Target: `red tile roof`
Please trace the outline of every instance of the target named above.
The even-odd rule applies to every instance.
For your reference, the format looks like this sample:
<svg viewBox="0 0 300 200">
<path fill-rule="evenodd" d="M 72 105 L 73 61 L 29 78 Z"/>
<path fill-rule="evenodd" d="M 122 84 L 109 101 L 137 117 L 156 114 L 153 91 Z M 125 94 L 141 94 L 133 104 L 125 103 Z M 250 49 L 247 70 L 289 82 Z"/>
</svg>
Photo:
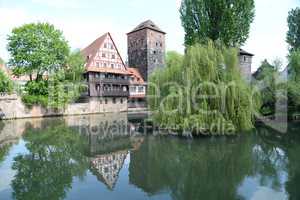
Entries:
<svg viewBox="0 0 300 200">
<path fill-rule="evenodd" d="M 132 85 L 133 84 L 145 84 L 145 82 L 140 73 L 138 69 L 136 68 L 129 68 L 128 66 L 127 70 L 131 75 L 131 76 L 135 77 L 134 78 L 133 82 L 132 80 L 130 81 Z"/>
</svg>

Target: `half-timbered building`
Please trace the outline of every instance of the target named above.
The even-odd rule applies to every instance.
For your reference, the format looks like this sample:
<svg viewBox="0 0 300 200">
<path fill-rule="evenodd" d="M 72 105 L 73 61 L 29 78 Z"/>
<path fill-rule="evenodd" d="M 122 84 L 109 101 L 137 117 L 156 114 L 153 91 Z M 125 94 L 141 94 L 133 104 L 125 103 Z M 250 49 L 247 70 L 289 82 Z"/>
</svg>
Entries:
<svg viewBox="0 0 300 200">
<path fill-rule="evenodd" d="M 88 96 L 93 97 L 100 97 L 100 101 L 104 101 L 106 105 L 108 102 L 114 104 L 127 102 L 127 98 L 129 94 L 129 74 L 112 37 L 110 33 L 106 33 L 100 37 L 90 44 L 90 45 L 81 51 L 86 60 L 85 66 L 86 70 L 85 76 L 87 81 L 88 87 Z"/>
</svg>

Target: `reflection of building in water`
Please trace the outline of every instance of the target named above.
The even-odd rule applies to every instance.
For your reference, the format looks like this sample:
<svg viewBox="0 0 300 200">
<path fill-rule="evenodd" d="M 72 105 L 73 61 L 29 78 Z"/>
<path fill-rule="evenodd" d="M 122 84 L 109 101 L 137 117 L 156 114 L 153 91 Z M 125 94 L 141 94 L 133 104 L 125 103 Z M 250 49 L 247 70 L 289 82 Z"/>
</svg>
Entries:
<svg viewBox="0 0 300 200">
<path fill-rule="evenodd" d="M 72 127 L 77 128 L 81 134 L 85 136 L 89 144 L 87 155 L 90 159 L 91 165 L 91 170 L 95 176 L 97 176 L 98 180 L 102 182 L 111 190 L 113 189 L 118 179 L 119 173 L 129 152 L 139 148 L 140 145 L 143 141 L 143 137 L 130 135 L 132 134 L 128 130 L 128 122 L 127 113 L 117 113 L 119 114 L 93 115 L 68 117 L 66 120 L 67 124 Z"/>
<path fill-rule="evenodd" d="M 97 176 L 98 180 L 102 182 L 112 191 L 118 179 L 119 173 L 129 152 L 137 150 L 141 145 L 145 139 L 142 137 L 133 137 L 127 136 L 127 138 L 117 138 L 110 140 L 104 140 L 102 141 L 98 140 L 90 144 L 95 146 L 90 146 L 91 154 L 91 170 L 93 174 Z"/>
<path fill-rule="evenodd" d="M 91 160 L 91 166 L 92 170 L 97 177 L 102 182 L 111 190 L 113 189 L 115 185 L 118 178 L 119 173 L 123 165 L 125 159 L 129 151 L 125 150 L 124 151 L 120 151 L 97 156 Z"/>
</svg>

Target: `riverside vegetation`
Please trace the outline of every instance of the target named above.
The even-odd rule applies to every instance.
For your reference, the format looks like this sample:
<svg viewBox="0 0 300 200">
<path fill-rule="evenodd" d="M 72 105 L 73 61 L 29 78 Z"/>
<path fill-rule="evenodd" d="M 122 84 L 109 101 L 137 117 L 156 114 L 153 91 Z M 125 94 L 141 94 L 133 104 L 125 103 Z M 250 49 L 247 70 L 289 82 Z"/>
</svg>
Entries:
<svg viewBox="0 0 300 200">
<path fill-rule="evenodd" d="M 242 78 L 239 71 L 239 64 L 237 54 L 237 49 L 218 46 L 211 41 L 206 45 L 197 44 L 188 48 L 186 53 L 183 57 L 175 54 L 168 55 L 167 64 L 166 68 L 155 71 L 150 79 L 149 95 L 154 98 L 149 98 L 149 103 L 151 108 L 154 112 L 153 118 L 155 122 L 159 123 L 161 127 L 167 128 L 171 127 L 181 131 L 188 130 L 197 133 L 207 131 L 211 134 L 231 134 L 236 131 L 248 130 L 253 128 L 254 120 L 254 114 L 258 111 L 260 103 L 259 95 L 255 94 L 255 91 Z M 224 130 L 219 130 L 219 126 L 224 127 Z M 176 63 L 172 62 L 176 56 Z"/>
</svg>

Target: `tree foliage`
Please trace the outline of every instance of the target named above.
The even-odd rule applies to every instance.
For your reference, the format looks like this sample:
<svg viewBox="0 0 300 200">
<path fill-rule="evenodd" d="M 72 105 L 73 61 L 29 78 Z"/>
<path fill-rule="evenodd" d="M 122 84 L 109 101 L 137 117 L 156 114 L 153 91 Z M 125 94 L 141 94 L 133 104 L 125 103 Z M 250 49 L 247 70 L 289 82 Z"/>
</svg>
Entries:
<svg viewBox="0 0 300 200">
<path fill-rule="evenodd" d="M 295 113 L 299 113 L 300 111 L 300 50 L 292 51 L 289 57 L 288 74 L 288 98 L 289 110 L 290 114 Z"/>
<path fill-rule="evenodd" d="M 278 87 L 276 80 L 277 81 L 279 77 L 279 70 L 281 63 L 279 60 L 275 60 L 272 65 L 266 60 L 264 60 L 261 64 L 261 65 L 253 75 L 255 79 L 254 84 L 261 89 L 260 91 L 262 95 L 261 96 L 262 103 L 261 112 L 264 115 L 270 115 L 274 114 L 275 110 L 276 96 L 277 87 Z"/>
<path fill-rule="evenodd" d="M 83 79 L 83 75 L 85 68 L 84 69 L 85 60 L 79 50 L 74 50 L 76 51 L 71 52 L 67 59 L 67 63 L 65 68 L 64 69 L 65 79 L 71 81 L 82 81 Z"/>
<path fill-rule="evenodd" d="M 4 64 L 5 62 L 0 56 L 0 64 Z"/>
<path fill-rule="evenodd" d="M 201 131 L 199 129 L 209 130 L 211 134 L 225 134 L 228 132 L 222 132 L 217 128 L 216 132 L 213 132 L 216 125 L 226 126 L 225 129 L 238 130 L 247 130 L 253 127 L 253 120 L 254 114 L 257 110 L 259 103 L 258 95 L 252 95 L 252 89 L 245 83 L 240 74 L 237 53 L 237 49 L 233 48 L 216 47 L 211 41 L 206 45 L 197 45 L 189 47 L 181 65 L 176 65 L 155 71 L 150 78 L 149 91 L 149 103 L 150 107 L 155 113 L 153 117 L 155 122 L 159 123 L 161 127 L 169 128 L 173 128 L 181 130 L 186 129 L 197 132 Z"/>
<path fill-rule="evenodd" d="M 287 43 L 289 44 L 289 48 L 290 52 L 299 49 L 300 45 L 300 8 L 296 7 L 298 8 L 293 9 L 289 12 L 287 21 L 288 23 L 288 30 L 286 38 Z"/>
<path fill-rule="evenodd" d="M 34 76 L 36 80 L 41 80 L 43 75 L 47 74 L 60 68 L 66 63 L 67 56 L 69 55 L 69 48 L 68 44 L 64 38 L 61 31 L 57 30 L 53 25 L 46 23 L 33 23 L 29 24 L 26 24 L 20 27 L 13 29 L 11 34 L 8 37 L 8 51 L 10 52 L 11 58 L 9 61 L 9 65 L 13 66 L 13 73 L 16 75 L 29 75 L 30 77 Z"/>
<path fill-rule="evenodd" d="M 13 30 L 11 34 L 8 38 L 8 49 L 11 55 L 9 63 L 13 68 L 13 73 L 18 76 L 25 75 L 30 76 L 30 80 L 25 86 L 25 90 L 22 98 L 26 105 L 31 106 L 37 104 L 54 108 L 63 108 L 66 104 L 71 102 L 77 98 L 80 94 L 82 86 L 82 75 L 84 71 L 84 60 L 79 51 L 75 51 L 70 53 L 70 49 L 67 42 L 64 38 L 62 32 L 56 29 L 53 25 L 46 23 L 27 24 Z"/>
<path fill-rule="evenodd" d="M 0 69 L 0 93 L 11 93 L 13 90 L 13 83 L 4 72 Z"/>
<path fill-rule="evenodd" d="M 254 8 L 255 10 L 254 0 L 236 0 L 232 1 L 224 0 L 183 0 L 180 9 L 182 25 L 183 25 L 185 32 L 185 45 L 192 45 L 199 42 L 205 44 L 208 40 L 219 41 L 229 46 L 239 46 L 243 44 L 248 37 L 251 24 L 254 18 Z"/>
</svg>

